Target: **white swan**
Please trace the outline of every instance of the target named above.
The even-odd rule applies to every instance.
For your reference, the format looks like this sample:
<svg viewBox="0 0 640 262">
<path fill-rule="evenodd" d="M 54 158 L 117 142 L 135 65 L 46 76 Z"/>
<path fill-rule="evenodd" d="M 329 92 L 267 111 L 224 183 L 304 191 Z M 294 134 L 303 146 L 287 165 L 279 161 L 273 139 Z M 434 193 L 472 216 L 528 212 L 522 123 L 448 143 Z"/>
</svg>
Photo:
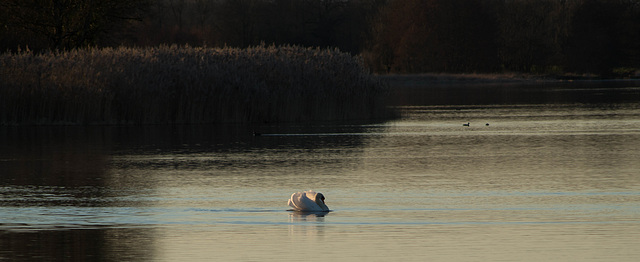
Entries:
<svg viewBox="0 0 640 262">
<path fill-rule="evenodd" d="M 293 193 L 288 201 L 288 205 L 293 208 L 293 211 L 318 212 L 326 212 L 330 211 L 325 202 L 325 198 L 323 194 L 310 190 L 306 191 Z"/>
</svg>

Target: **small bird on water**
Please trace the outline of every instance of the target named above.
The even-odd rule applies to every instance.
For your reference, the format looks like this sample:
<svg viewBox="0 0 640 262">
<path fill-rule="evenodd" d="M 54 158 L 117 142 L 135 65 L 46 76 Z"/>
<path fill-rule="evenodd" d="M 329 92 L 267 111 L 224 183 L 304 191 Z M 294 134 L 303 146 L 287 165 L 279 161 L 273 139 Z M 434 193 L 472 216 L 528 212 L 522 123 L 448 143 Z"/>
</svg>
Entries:
<svg viewBox="0 0 640 262">
<path fill-rule="evenodd" d="M 468 123 L 462 125 L 465 126 L 469 127 L 470 125 L 469 121 Z"/>
</svg>

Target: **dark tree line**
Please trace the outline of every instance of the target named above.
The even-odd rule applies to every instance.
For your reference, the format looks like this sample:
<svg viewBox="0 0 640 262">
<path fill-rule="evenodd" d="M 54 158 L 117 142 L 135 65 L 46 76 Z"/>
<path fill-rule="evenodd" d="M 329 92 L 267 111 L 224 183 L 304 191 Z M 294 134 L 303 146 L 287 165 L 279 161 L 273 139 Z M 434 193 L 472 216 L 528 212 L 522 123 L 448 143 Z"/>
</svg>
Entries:
<svg viewBox="0 0 640 262">
<path fill-rule="evenodd" d="M 365 56 L 374 69 L 381 72 L 423 72 L 427 71 L 450 72 L 484 72 L 509 71 L 539 73 L 595 73 L 603 75 L 611 75 L 624 68 L 631 70 L 640 68 L 640 0 L 436 0 L 395 0 L 383 8 L 377 22 L 373 24 L 373 36 Z"/>
<path fill-rule="evenodd" d="M 0 46 L 5 49 L 14 49 L 20 46 L 30 46 L 36 48 L 67 49 L 85 46 L 93 46 L 101 44 L 99 37 L 109 33 L 115 28 L 130 20 L 141 19 L 144 8 L 150 0 L 111 0 L 107 1 L 93 0 L 0 0 Z"/>
<path fill-rule="evenodd" d="M 413 73 L 418 72 L 497 72 L 508 71 L 538 73 L 596 73 L 605 75 L 640 68 L 640 0 L 157 0 L 0 0 L 0 48 L 5 51 L 28 47 L 33 50 L 48 49 L 68 49 L 90 46 L 153 46 L 161 44 L 177 44 L 244 47 L 266 44 L 291 44 L 305 46 L 335 47 L 353 54 L 361 54 L 370 67 L 377 72 Z"/>
<path fill-rule="evenodd" d="M 495 37 L 497 33 L 497 21 L 491 10 L 479 1 L 467 0 L 434 0 L 428 1 L 412 0 L 402 1 L 398 0 L 390 2 L 382 11 L 378 19 L 373 25 L 373 34 L 370 47 L 364 55 L 377 71 L 396 72 L 431 72 L 436 71 L 459 72 L 478 70 L 494 71 L 497 67 L 497 47 L 495 43 Z"/>
<path fill-rule="evenodd" d="M 385 1 L 380 0 L 174 0 L 35 0 L 0 0 L 0 48 L 13 50 L 27 46 L 31 49 L 67 49 L 88 46 L 154 46 L 160 44 L 174 44 L 245 47 L 266 44 L 289 44 L 306 46 L 335 47 L 355 54 L 360 52 L 369 37 L 369 22 Z"/>
<path fill-rule="evenodd" d="M 375 14 L 384 1 L 377 0 L 218 0 L 164 0 L 153 5 L 151 12 L 138 31 L 136 41 L 150 44 L 161 43 L 178 43 L 194 45 L 249 47 L 261 44 L 289 44 L 306 46 L 337 47 L 344 51 L 358 53 L 363 47 L 369 33 L 369 21 Z"/>
</svg>

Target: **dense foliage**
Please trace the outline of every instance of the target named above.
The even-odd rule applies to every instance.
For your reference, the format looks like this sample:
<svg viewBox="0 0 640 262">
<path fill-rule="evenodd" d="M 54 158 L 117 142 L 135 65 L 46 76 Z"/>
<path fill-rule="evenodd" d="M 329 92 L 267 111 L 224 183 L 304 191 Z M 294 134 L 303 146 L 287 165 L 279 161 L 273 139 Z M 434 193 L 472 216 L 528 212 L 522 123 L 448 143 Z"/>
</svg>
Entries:
<svg viewBox="0 0 640 262">
<path fill-rule="evenodd" d="M 179 47 L 174 45 L 151 48 L 128 48 L 78 49 L 70 51 L 35 53 L 28 51 L 0 54 L 0 124 L 124 124 L 179 123 L 260 122 L 342 120 L 382 118 L 386 114 L 383 98 L 385 86 L 369 73 L 358 60 L 349 54 L 333 49 L 263 46 L 242 49 L 232 48 L 203 48 Z"/>
</svg>

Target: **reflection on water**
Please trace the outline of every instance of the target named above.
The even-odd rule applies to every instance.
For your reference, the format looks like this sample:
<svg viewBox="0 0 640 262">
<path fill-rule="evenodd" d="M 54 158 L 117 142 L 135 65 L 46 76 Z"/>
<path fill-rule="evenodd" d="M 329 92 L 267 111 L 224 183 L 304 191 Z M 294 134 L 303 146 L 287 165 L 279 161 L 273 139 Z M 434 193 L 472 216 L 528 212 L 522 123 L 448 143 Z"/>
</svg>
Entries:
<svg viewBox="0 0 640 262">
<path fill-rule="evenodd" d="M 131 228 L 110 228 L 108 229 L 90 229 L 49 230 L 5 231 L 0 232 L 0 259 L 10 261 L 136 261 L 149 259 L 149 254 L 154 253 L 153 236 L 150 230 L 142 230 Z"/>
<path fill-rule="evenodd" d="M 290 260 L 304 258 L 314 260 L 348 260 L 467 261 L 471 260 L 582 261 L 634 261 L 640 254 L 636 240 L 640 230 L 640 150 L 640 89 L 627 82 L 601 86 L 577 85 L 544 86 L 495 86 L 485 90 L 477 86 L 415 87 L 400 89 L 395 99 L 403 118 L 385 122 L 260 125 L 85 127 L 0 127 L 0 260 L 18 261 L 45 260 L 171 261 Z M 290 193 L 310 189 L 322 192 L 333 212 L 318 214 L 286 211 Z M 493 94 L 482 98 L 477 92 Z"/>
</svg>

